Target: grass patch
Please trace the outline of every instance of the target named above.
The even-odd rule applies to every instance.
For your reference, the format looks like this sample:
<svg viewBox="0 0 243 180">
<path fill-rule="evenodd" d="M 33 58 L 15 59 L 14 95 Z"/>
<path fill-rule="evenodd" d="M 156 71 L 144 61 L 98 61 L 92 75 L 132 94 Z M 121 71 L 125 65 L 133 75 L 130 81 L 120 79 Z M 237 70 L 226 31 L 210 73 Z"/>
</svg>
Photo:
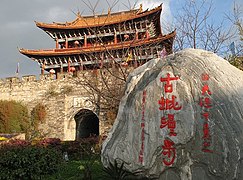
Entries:
<svg viewBox="0 0 243 180">
<path fill-rule="evenodd" d="M 91 179 L 94 180 L 104 180 L 105 174 L 104 170 L 103 172 L 103 167 L 99 157 L 94 160 L 87 160 L 73 161 L 69 161 L 64 163 L 60 165 L 58 171 L 54 174 L 46 176 L 45 175 L 43 179 L 54 180 L 79 180 L 84 179 L 86 180 L 86 176 L 87 170 L 91 172 Z"/>
</svg>

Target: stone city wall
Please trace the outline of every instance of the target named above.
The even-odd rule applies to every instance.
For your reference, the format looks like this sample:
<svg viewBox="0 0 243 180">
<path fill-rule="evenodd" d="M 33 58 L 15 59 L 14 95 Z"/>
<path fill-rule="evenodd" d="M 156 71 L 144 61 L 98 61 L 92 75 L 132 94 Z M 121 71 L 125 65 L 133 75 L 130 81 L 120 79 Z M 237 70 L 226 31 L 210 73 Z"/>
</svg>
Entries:
<svg viewBox="0 0 243 180">
<path fill-rule="evenodd" d="M 66 73 L 58 74 L 57 79 L 52 75 L 41 75 L 39 79 L 35 76 L 32 75 L 28 76 L 24 76 L 21 78 L 16 77 L 12 77 L 0 80 L 0 100 L 13 100 L 21 102 L 28 107 L 29 113 L 39 102 L 46 106 L 47 115 L 46 122 L 40 125 L 40 128 L 44 134 L 49 137 L 55 137 L 59 138 L 63 140 L 75 140 L 76 126 L 74 117 L 77 112 L 82 109 L 88 109 L 93 111 L 98 117 L 100 121 L 100 134 L 104 133 L 104 118 L 101 111 L 97 115 L 97 108 L 89 100 L 89 94 L 85 91 L 84 87 L 77 82 L 79 78 L 81 78 L 92 75 L 92 73 L 86 72 L 82 72 L 82 75 L 78 73 L 76 78 L 71 75 Z"/>
</svg>

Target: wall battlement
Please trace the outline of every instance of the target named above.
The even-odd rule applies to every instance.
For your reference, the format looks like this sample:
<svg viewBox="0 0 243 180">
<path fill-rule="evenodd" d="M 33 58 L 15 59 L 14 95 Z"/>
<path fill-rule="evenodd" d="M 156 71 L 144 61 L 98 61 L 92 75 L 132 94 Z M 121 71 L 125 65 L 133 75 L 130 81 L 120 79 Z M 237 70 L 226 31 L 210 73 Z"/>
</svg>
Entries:
<svg viewBox="0 0 243 180">
<path fill-rule="evenodd" d="M 49 82 L 50 81 L 69 80 L 75 77 L 81 77 L 88 76 L 92 75 L 91 70 L 88 70 L 84 71 L 80 71 L 74 74 L 72 73 L 57 73 L 57 75 L 53 74 L 46 74 L 37 76 L 35 75 L 27 75 L 20 77 L 8 77 L 0 79 L 0 87 L 2 87 L 7 86 L 5 87 L 13 86 L 16 84 L 21 85 L 19 84 L 24 85 L 27 83 L 35 82 L 36 83 L 45 83 L 45 80 L 48 84 Z"/>
<path fill-rule="evenodd" d="M 60 138 L 64 140 L 74 140 L 75 136 L 75 124 L 74 115 L 82 109 L 87 109 L 93 111 L 94 113 L 98 112 L 96 105 L 92 103 L 91 99 L 91 95 L 86 91 L 84 86 L 79 82 L 83 79 L 94 76 L 94 71 L 90 70 L 82 71 L 74 73 L 60 73 L 56 75 L 45 74 L 38 77 L 34 75 L 22 76 L 21 78 L 17 77 L 10 77 L 0 80 L 0 100 L 12 100 L 20 102 L 27 106 L 29 113 L 39 102 L 46 106 L 47 110 L 47 119 L 45 123 L 40 125 L 41 130 L 49 137 L 55 137 Z M 101 111 L 97 115 L 100 120 L 100 133 L 105 132 L 101 129 L 105 126 L 102 125 L 104 121 L 103 115 Z"/>
<path fill-rule="evenodd" d="M 58 77 L 60 78 L 56 78 L 56 76 L 55 75 L 47 74 L 43 74 L 45 75 L 40 75 L 38 79 L 38 76 L 34 75 L 28 75 L 20 77 L 8 77 L 0 80 L 1 85 L 7 84 L 6 85 L 18 83 L 35 82 L 42 81 L 57 80 L 65 78 L 70 78 L 74 76 L 72 75 L 66 74 L 62 74 L 61 76 L 61 73 Z"/>
</svg>

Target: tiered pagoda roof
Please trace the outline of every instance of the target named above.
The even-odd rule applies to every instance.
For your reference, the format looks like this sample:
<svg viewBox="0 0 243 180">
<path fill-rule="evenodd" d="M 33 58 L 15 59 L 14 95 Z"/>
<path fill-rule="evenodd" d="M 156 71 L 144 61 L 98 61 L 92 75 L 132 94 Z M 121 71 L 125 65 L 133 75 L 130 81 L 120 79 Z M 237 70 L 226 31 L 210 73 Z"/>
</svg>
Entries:
<svg viewBox="0 0 243 180">
<path fill-rule="evenodd" d="M 87 16 L 82 16 L 78 13 L 76 18 L 74 21 L 70 22 L 60 23 L 54 22 L 50 24 L 46 23 L 38 22 L 36 22 L 37 27 L 44 29 L 75 29 L 86 28 L 103 26 L 108 25 L 115 24 L 138 18 L 142 18 L 142 17 L 150 15 L 154 13 L 160 13 L 162 9 L 162 5 L 159 6 L 149 11 L 148 10 L 144 11 L 140 9 L 125 11 L 113 13 L 108 12 L 108 14 L 97 15 Z"/>
<path fill-rule="evenodd" d="M 175 35 L 175 31 L 166 35 L 162 35 L 160 23 L 160 17 L 162 9 L 162 4 L 160 6 L 151 10 L 142 11 L 141 7 L 138 9 L 113 13 L 108 12 L 107 14 L 88 16 L 82 16 L 78 14 L 76 19 L 72 22 L 60 23 L 53 22 L 51 24 L 36 22 L 36 26 L 42 29 L 56 41 L 56 48 L 47 50 L 34 50 L 20 49 L 19 52 L 38 62 L 42 68 L 49 71 L 53 68 L 56 72 L 65 71 L 71 65 L 77 70 L 84 66 L 87 68 L 97 67 L 97 64 L 109 63 L 109 61 L 123 62 L 129 56 L 131 60 L 148 60 L 159 54 L 157 53 L 165 47 L 168 53 L 172 53 L 172 46 Z"/>
</svg>

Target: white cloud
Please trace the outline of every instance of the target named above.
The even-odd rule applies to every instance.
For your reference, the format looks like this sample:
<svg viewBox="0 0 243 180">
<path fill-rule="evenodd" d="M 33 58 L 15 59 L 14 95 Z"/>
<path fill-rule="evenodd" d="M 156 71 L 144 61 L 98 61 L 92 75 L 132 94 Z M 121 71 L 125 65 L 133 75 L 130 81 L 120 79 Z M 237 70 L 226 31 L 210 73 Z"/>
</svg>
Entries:
<svg viewBox="0 0 243 180">
<path fill-rule="evenodd" d="M 173 28 L 172 23 L 173 19 L 170 7 L 170 4 L 171 0 L 167 0 L 169 1 L 165 1 L 163 4 L 162 14 L 161 19 L 162 30 L 164 33 L 168 33 L 172 31 L 173 30 L 175 29 Z"/>
<path fill-rule="evenodd" d="M 148 8 L 151 9 L 158 6 L 162 3 L 163 3 L 162 8 L 161 22 L 162 28 L 163 33 L 167 33 L 172 31 L 173 30 L 174 30 L 172 26 L 172 16 L 170 8 L 170 1 L 172 0 L 163 1 L 163 2 L 156 0 L 139 0 L 138 3 L 139 4 L 143 4 L 143 8 L 144 10 Z"/>
<path fill-rule="evenodd" d="M 160 5 L 162 3 L 155 0 L 139 0 L 137 4 L 142 4 L 143 6 L 143 10 L 146 10 L 147 8 L 151 9 Z"/>
</svg>

